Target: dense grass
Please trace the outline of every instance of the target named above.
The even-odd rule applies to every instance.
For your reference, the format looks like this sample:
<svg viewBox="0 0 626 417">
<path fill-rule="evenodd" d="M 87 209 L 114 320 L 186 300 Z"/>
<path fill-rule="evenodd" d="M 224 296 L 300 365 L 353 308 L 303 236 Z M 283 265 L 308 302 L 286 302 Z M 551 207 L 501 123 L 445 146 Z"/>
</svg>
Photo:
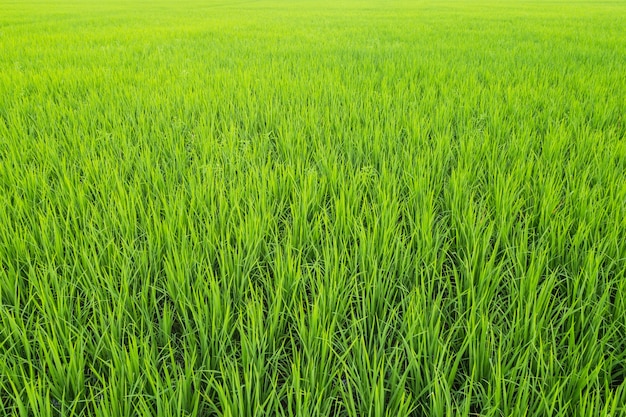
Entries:
<svg viewBox="0 0 626 417">
<path fill-rule="evenodd" d="M 626 3 L 434 2 L 361 1 L 293 2 L 268 1 L 68 2 L 0 2 L 0 415 L 14 416 L 472 416 L 626 416 Z"/>
</svg>

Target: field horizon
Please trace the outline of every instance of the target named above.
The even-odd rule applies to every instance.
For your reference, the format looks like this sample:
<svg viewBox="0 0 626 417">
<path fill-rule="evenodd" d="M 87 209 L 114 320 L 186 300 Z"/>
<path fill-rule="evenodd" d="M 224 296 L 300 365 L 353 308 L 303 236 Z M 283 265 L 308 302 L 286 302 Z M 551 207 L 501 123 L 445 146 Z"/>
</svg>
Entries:
<svg viewBox="0 0 626 417">
<path fill-rule="evenodd" d="M 467 416 L 626 416 L 626 2 L 450 1 L 199 1 L 0 1 L 0 416 L 157 416 Z"/>
</svg>

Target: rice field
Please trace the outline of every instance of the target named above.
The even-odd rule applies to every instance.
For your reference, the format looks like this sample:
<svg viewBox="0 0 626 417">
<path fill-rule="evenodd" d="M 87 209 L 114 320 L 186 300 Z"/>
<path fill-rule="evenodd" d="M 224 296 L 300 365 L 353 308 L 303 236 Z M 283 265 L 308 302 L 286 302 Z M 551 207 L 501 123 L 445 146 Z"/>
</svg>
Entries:
<svg viewBox="0 0 626 417">
<path fill-rule="evenodd" d="M 0 416 L 164 417 L 169 416 L 626 416 L 626 1 L 537 2 L 533 1 L 256 0 L 0 1 Z"/>
</svg>

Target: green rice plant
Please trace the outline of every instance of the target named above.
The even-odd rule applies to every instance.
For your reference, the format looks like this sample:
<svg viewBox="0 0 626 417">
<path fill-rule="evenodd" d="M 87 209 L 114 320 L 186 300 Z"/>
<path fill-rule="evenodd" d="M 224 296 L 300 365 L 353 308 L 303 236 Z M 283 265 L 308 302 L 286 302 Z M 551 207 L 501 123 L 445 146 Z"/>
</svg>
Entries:
<svg viewBox="0 0 626 417">
<path fill-rule="evenodd" d="M 0 387 L 0 415 L 13 416 L 616 416 L 626 414 L 626 78 L 622 75 L 625 44 L 624 2 L 537 3 L 526 1 L 417 2 L 369 0 L 261 2 L 68 0 L 52 4 L 0 1 Z"/>
</svg>

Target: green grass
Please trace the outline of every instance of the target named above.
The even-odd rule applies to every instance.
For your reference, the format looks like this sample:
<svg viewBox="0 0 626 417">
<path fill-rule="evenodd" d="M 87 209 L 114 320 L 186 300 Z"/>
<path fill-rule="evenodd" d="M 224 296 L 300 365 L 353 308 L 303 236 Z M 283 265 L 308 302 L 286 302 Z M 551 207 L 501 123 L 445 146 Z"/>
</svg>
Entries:
<svg viewBox="0 0 626 417">
<path fill-rule="evenodd" d="M 626 2 L 575 2 L 299 1 L 23 2 L 0 0 L 0 415 L 5 416 L 543 416 L 626 416 L 626 6 Z"/>
</svg>

